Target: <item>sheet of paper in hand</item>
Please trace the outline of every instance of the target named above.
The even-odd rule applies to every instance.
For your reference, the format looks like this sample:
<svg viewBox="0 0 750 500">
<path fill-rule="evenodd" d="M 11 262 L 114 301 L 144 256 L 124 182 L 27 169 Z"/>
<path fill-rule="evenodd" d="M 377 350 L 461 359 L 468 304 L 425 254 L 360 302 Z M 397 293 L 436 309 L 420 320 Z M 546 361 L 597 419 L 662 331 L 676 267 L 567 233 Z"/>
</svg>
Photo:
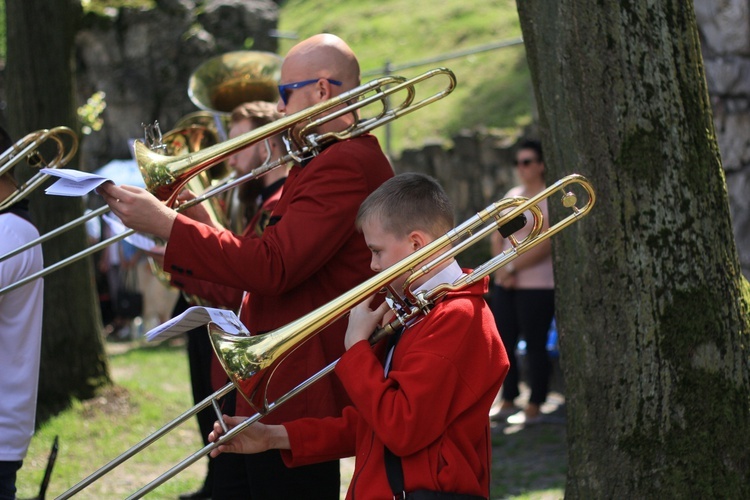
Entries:
<svg viewBox="0 0 750 500">
<path fill-rule="evenodd" d="M 82 196 L 92 191 L 105 182 L 110 181 L 107 178 L 94 174 L 73 169 L 56 169 L 44 168 L 39 171 L 51 176 L 58 177 L 57 181 L 46 189 L 45 193 L 49 195 L 68 196 Z"/>
<path fill-rule="evenodd" d="M 146 333 L 147 341 L 164 340 L 212 322 L 216 323 L 219 327 L 227 333 L 234 335 L 250 335 L 247 329 L 240 321 L 236 314 L 230 310 L 199 306 L 194 306 L 189 308 L 181 314 Z"/>
</svg>

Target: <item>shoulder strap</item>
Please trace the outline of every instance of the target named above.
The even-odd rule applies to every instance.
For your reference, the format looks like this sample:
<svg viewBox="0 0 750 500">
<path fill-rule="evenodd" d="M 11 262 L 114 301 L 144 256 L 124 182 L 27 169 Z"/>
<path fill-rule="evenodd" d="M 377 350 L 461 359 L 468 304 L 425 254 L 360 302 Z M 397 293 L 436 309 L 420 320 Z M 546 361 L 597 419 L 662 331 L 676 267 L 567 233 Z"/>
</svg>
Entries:
<svg viewBox="0 0 750 500">
<path fill-rule="evenodd" d="M 405 498 L 404 477 L 401 459 L 384 446 L 384 459 L 387 478 L 392 491 L 394 500 L 402 500 Z"/>
<path fill-rule="evenodd" d="M 384 457 L 386 473 L 393 495 L 393 500 L 401 500 L 405 499 L 404 477 L 401 459 L 390 451 L 388 447 L 384 445 Z M 394 350 L 403 333 L 405 327 L 400 327 L 389 340 L 389 344 L 387 352 Z M 388 365 L 386 369 L 390 369 L 390 363 L 392 360 L 393 352 L 388 360 Z"/>
</svg>

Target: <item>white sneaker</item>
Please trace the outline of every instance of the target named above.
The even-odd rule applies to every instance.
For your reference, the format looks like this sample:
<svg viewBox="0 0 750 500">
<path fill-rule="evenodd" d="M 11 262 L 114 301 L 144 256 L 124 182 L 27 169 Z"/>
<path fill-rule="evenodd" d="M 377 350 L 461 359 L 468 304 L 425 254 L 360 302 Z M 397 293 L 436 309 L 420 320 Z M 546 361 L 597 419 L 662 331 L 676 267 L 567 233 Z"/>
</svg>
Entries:
<svg viewBox="0 0 750 500">
<path fill-rule="evenodd" d="M 513 425 L 522 425 L 529 426 L 537 424 L 542 423 L 545 416 L 541 413 L 533 417 L 527 417 L 524 411 L 520 411 L 512 415 L 507 418 L 507 423 Z"/>
</svg>

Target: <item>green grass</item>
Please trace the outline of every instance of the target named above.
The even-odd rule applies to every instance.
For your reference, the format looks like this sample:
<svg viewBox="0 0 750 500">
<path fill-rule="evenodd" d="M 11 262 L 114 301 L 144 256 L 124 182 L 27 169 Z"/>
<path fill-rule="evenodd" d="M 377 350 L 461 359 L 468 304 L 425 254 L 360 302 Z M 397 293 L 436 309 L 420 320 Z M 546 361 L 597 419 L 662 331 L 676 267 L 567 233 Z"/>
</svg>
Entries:
<svg viewBox="0 0 750 500">
<path fill-rule="evenodd" d="M 60 494 L 192 406 L 186 355 L 183 345 L 153 347 L 141 347 L 110 355 L 110 366 L 115 386 L 104 389 L 97 397 L 87 401 L 74 403 L 72 407 L 44 424 L 33 437 L 27 457 L 19 474 L 17 483 L 19 499 L 37 495 L 54 435 L 59 435 L 60 448 L 47 495 L 50 499 Z M 83 491 L 75 498 L 121 498 L 134 491 L 181 460 L 202 447 L 196 421 L 192 419 Z M 148 498 L 176 498 L 177 494 L 197 489 L 205 471 L 205 464 L 201 460 L 153 492 Z M 114 345 L 121 349 L 125 345 Z"/>
<path fill-rule="evenodd" d="M 564 426 L 560 424 L 544 424 L 527 428 L 495 428 L 493 432 L 493 467 L 491 481 L 491 492 L 493 500 L 503 498 L 549 500 L 563 498 L 567 464 Z"/>
<path fill-rule="evenodd" d="M 156 0 L 81 0 L 82 6 L 85 12 L 95 12 L 100 14 L 104 13 L 107 9 L 111 9 L 123 7 L 126 8 L 136 8 L 147 9 L 154 8 L 156 4 Z"/>
<path fill-rule="evenodd" d="M 396 67 L 492 43 L 519 38 L 521 34 L 514 0 L 493 0 L 469 3 L 462 0 L 447 0 L 440 2 L 425 0 L 360 0 L 356 1 L 288 0 L 280 8 L 279 31 L 295 33 L 301 39 L 322 32 L 330 32 L 342 37 L 358 55 L 363 73 L 378 71 L 388 62 Z M 523 45 L 516 45 L 438 63 L 434 63 L 397 72 L 401 76 L 411 77 L 438 66 L 446 66 L 456 74 L 458 84 L 453 93 L 442 100 L 397 121 L 392 125 L 393 149 L 396 154 L 405 148 L 421 147 L 425 141 L 435 139 L 447 142 L 451 136 L 462 129 L 491 128 L 515 130 L 531 122 L 533 103 L 532 91 Z M 284 55 L 297 40 L 281 40 L 280 53 Z M 425 96 L 438 87 L 425 86 L 420 92 Z M 383 140 L 383 130 L 376 133 Z M 367 81 L 377 76 L 362 78 Z"/>
</svg>

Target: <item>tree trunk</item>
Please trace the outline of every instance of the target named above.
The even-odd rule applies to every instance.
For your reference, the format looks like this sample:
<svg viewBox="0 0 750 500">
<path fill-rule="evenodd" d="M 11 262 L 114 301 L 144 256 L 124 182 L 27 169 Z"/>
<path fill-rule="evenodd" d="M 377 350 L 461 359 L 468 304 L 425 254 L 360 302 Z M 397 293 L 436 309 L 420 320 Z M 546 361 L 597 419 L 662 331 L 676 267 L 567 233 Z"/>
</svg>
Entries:
<svg viewBox="0 0 750 500">
<path fill-rule="evenodd" d="M 557 314 L 567 395 L 569 466 L 566 493 L 569 498 L 750 498 L 750 289 L 741 274 L 730 222 L 727 192 L 711 117 L 692 2 L 680 0 L 629 1 L 601 0 L 524 0 L 517 3 L 540 114 L 540 128 L 551 180 L 575 171 L 589 177 L 599 199 L 590 217 L 559 235 L 554 242 Z"/>
<path fill-rule="evenodd" d="M 73 0 L 6 0 L 7 40 L 7 59 L 6 70 L 9 131 L 15 140 L 32 131 L 64 125 L 78 131 L 74 100 L 73 45 L 77 22 L 81 13 L 80 2 Z M 93 267 L 90 259 L 85 259 L 45 277 L 43 335 L 37 417 L 40 421 L 68 405 L 71 397 L 84 398 L 92 396 L 95 388 L 109 381 L 107 365 L 101 333 L 101 320 L 94 288 Z M 30 196 L 33 215 L 41 234 L 53 229 L 83 214 L 83 199 L 45 196 L 41 187 Z M 49 265 L 84 248 L 86 243 L 85 229 L 82 225 L 46 243 L 43 247 L 45 265 Z M 23 163 L 15 171 L 24 180 L 34 173 Z M 75 160 L 66 168 L 76 168 Z"/>
</svg>

